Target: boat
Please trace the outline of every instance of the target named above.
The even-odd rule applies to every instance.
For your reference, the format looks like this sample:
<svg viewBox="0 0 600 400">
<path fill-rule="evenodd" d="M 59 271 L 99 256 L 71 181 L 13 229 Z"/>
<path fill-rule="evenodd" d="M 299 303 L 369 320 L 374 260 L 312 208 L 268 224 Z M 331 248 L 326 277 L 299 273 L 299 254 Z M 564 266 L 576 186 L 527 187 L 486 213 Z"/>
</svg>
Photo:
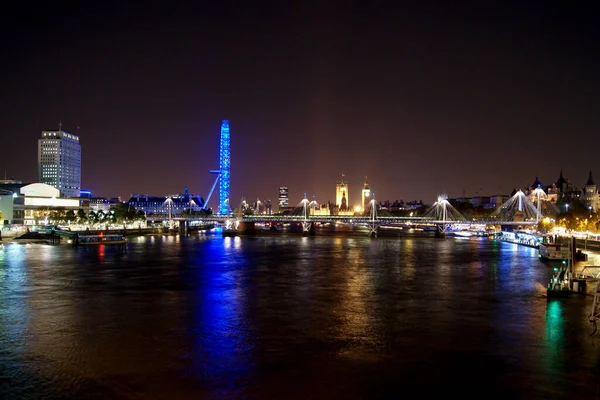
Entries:
<svg viewBox="0 0 600 400">
<path fill-rule="evenodd" d="M 124 236 L 120 234 L 106 234 L 105 236 L 102 232 L 98 234 L 78 235 L 73 239 L 73 245 L 97 245 L 102 244 L 106 245 L 117 244 L 124 244 L 127 242 Z"/>
<path fill-rule="evenodd" d="M 558 243 L 539 243 L 538 248 L 538 252 L 540 257 L 545 260 L 553 260 L 560 261 L 569 259 L 571 255 L 571 251 L 568 244 Z"/>
<path fill-rule="evenodd" d="M 472 232 L 466 231 L 456 231 L 451 233 L 453 233 L 453 235 L 461 237 L 471 237 L 477 234 Z"/>
</svg>

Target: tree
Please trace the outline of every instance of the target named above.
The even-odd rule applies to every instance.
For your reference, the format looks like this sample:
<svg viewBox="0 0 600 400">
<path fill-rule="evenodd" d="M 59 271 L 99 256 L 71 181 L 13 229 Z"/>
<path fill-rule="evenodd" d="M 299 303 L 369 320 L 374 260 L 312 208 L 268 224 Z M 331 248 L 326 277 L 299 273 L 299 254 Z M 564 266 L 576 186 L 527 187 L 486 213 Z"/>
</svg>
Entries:
<svg viewBox="0 0 600 400">
<path fill-rule="evenodd" d="M 91 209 L 88 213 L 88 219 L 89 223 L 94 224 L 99 222 L 99 218 L 98 213 L 92 210 Z"/>
<path fill-rule="evenodd" d="M 64 218 L 66 222 L 73 222 L 76 220 L 76 216 L 74 210 L 69 210 L 65 212 L 65 214 Z"/>
<path fill-rule="evenodd" d="M 125 203 L 118 203 L 110 209 L 114 216 L 114 222 L 121 223 L 130 219 L 130 214 L 129 205 Z"/>
<path fill-rule="evenodd" d="M 79 224 L 83 224 L 87 222 L 88 218 L 84 210 L 83 209 L 79 209 L 77 213 L 77 221 Z"/>
<path fill-rule="evenodd" d="M 60 224 L 65 222 L 66 221 L 65 214 L 66 214 L 64 209 L 58 208 L 50 212 L 48 219 L 54 223 L 56 224 Z"/>
</svg>

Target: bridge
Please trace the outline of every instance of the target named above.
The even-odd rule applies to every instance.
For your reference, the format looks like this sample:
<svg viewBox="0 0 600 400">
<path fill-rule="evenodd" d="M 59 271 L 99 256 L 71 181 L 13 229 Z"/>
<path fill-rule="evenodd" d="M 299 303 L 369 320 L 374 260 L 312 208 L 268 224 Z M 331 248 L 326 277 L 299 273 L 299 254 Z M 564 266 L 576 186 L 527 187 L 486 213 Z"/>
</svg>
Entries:
<svg viewBox="0 0 600 400">
<path fill-rule="evenodd" d="M 534 226 L 538 224 L 542 214 L 520 190 L 510 199 L 487 218 L 475 218 L 468 220 L 462 215 L 450 204 L 445 195 L 439 196 L 437 201 L 431 206 L 423 216 L 400 216 L 382 215 L 374 198 L 370 202 L 366 215 L 314 215 L 314 208 L 319 204 L 304 198 L 289 215 L 235 215 L 191 216 L 151 215 L 146 218 L 148 222 L 162 222 L 166 220 L 179 223 L 183 222 L 185 227 L 194 222 L 202 224 L 210 223 L 221 224 L 227 229 L 237 229 L 241 225 L 245 224 L 253 227 L 257 224 L 279 224 L 294 223 L 301 224 L 304 232 L 310 232 L 315 224 L 338 223 L 354 226 L 364 226 L 369 227 L 372 236 L 376 236 L 378 228 L 382 226 L 407 225 L 435 225 L 441 231 L 456 225 L 490 225 L 513 226 Z"/>
<path fill-rule="evenodd" d="M 536 188 L 533 194 L 537 201 L 537 206 L 533 204 L 523 192 L 519 191 L 487 218 L 468 220 L 449 203 L 446 195 L 440 195 L 437 200 L 426 212 L 423 216 L 393 216 L 384 214 L 375 200 L 375 192 L 364 215 L 331 215 L 327 212 L 322 215 L 314 211 L 320 206 L 315 200 L 310 201 L 305 197 L 289 215 L 233 215 L 230 210 L 230 135 L 229 122 L 223 119 L 221 127 L 221 136 L 219 152 L 219 169 L 209 171 L 217 175 L 203 207 L 205 209 L 218 182 L 219 184 L 219 203 L 216 215 L 208 216 L 189 216 L 173 215 L 167 203 L 168 215 L 148 215 L 146 219 L 150 222 L 165 221 L 183 223 L 183 227 L 193 223 L 215 223 L 222 224 L 228 229 L 236 229 L 241 224 L 295 223 L 302 224 L 304 231 L 308 231 L 317 223 L 338 223 L 367 226 L 371 229 L 371 233 L 375 235 L 379 226 L 404 224 L 409 225 L 435 225 L 441 230 L 451 225 L 503 225 L 530 226 L 537 225 L 543 217 L 541 202 L 546 195 L 541 188 Z"/>
</svg>

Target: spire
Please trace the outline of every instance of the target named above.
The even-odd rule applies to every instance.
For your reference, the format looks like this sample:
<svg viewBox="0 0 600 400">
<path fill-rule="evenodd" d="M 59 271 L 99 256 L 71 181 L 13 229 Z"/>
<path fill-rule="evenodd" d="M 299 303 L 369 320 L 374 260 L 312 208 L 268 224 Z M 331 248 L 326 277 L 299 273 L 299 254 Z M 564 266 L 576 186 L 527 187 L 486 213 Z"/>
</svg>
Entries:
<svg viewBox="0 0 600 400">
<path fill-rule="evenodd" d="M 556 186 L 560 188 L 562 188 L 562 185 L 566 183 L 566 179 L 563 176 L 563 172 L 561 168 L 560 173 L 560 175 L 557 181 L 556 182 Z"/>
<path fill-rule="evenodd" d="M 365 176 L 364 189 L 369 189 L 368 180 L 367 176 Z"/>
<path fill-rule="evenodd" d="M 593 181 L 591 169 L 589 172 L 588 182 L 587 180 L 586 186 L 595 186 L 594 179 Z"/>
<path fill-rule="evenodd" d="M 532 189 L 534 189 L 538 188 L 543 187 L 543 185 L 539 180 L 538 176 L 536 174 L 536 177 L 532 185 Z"/>
</svg>

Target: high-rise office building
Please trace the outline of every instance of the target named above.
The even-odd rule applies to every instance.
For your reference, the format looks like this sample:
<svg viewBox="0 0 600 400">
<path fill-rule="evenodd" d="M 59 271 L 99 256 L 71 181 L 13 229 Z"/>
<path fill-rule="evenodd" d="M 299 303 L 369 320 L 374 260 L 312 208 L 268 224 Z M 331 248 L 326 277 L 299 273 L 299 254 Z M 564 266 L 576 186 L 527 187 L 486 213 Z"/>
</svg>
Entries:
<svg viewBox="0 0 600 400">
<path fill-rule="evenodd" d="M 38 141 L 38 179 L 40 183 L 44 183 L 52 186 L 58 189 L 62 195 L 69 197 L 79 197 L 81 186 L 81 148 L 78 136 L 64 131 L 59 127 L 59 131 L 42 131 L 42 136 Z"/>
<path fill-rule="evenodd" d="M 289 201 L 289 192 L 288 187 L 283 186 L 279 188 L 279 209 L 285 208 L 288 207 Z"/>
</svg>

